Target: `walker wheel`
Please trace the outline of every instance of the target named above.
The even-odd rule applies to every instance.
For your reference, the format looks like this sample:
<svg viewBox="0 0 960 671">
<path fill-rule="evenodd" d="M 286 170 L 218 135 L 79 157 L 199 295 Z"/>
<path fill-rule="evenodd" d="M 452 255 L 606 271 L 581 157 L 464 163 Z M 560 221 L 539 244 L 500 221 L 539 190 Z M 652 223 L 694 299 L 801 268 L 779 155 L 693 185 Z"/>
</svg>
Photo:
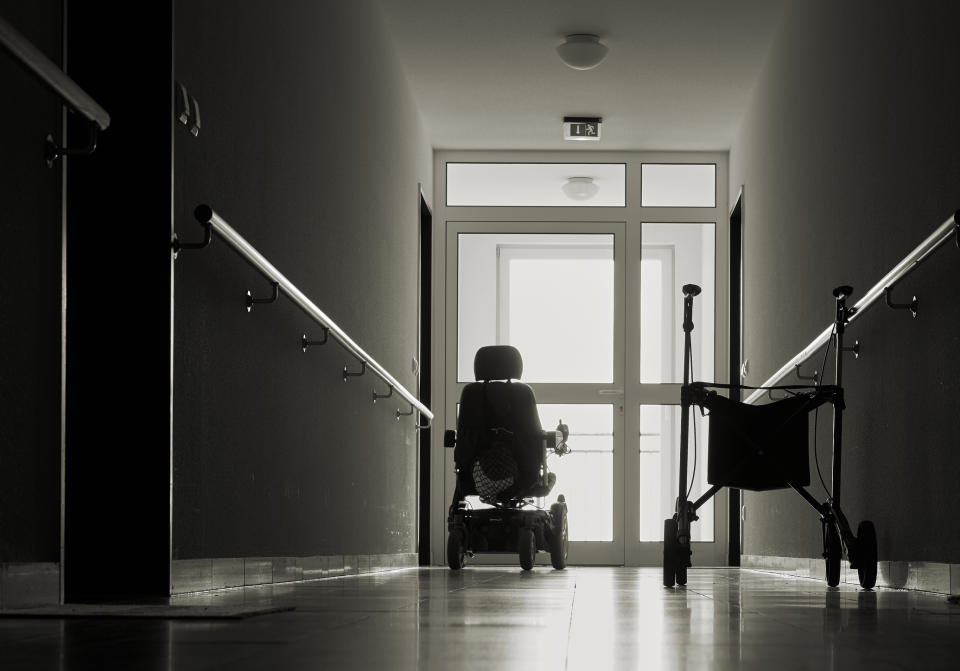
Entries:
<svg viewBox="0 0 960 671">
<path fill-rule="evenodd" d="M 833 587 L 838 585 L 840 581 L 840 573 L 842 553 L 842 548 L 840 536 L 835 524 L 832 521 L 824 523 L 825 528 L 824 551 L 826 574 L 826 581 L 829 586 Z"/>
<path fill-rule="evenodd" d="M 678 528 L 677 521 L 671 518 L 667 518 L 664 522 L 663 555 L 663 585 L 666 587 L 673 587 L 677 581 L 678 562 L 677 560 L 679 544 L 678 537 Z"/>
<path fill-rule="evenodd" d="M 878 556 L 876 529 L 872 521 L 865 520 L 859 523 L 857 534 L 856 547 L 858 576 L 860 585 L 865 589 L 871 589 L 876 585 Z"/>
</svg>

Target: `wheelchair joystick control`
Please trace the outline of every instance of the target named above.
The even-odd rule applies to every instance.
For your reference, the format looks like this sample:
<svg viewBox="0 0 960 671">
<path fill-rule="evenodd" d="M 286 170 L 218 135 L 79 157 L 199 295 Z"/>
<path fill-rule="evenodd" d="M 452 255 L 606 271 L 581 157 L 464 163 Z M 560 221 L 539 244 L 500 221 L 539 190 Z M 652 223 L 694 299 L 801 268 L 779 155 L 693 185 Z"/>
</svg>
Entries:
<svg viewBox="0 0 960 671">
<path fill-rule="evenodd" d="M 567 444 L 567 440 L 569 436 L 569 429 L 567 425 L 562 422 L 562 419 L 560 419 L 556 428 L 556 432 L 559 436 L 560 439 L 554 447 L 554 451 L 559 457 L 569 453 L 570 449 Z"/>
</svg>

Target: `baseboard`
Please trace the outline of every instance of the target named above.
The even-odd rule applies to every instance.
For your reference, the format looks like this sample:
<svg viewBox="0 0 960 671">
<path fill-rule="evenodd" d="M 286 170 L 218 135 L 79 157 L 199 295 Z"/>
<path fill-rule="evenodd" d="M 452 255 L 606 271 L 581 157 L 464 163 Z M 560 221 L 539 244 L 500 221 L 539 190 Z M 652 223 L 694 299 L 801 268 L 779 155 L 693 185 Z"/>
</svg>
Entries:
<svg viewBox="0 0 960 671">
<path fill-rule="evenodd" d="M 915 590 L 946 594 L 960 594 L 960 564 L 916 561 L 878 561 L 877 585 L 883 587 Z M 821 558 L 798 558 L 773 556 L 741 555 L 741 567 L 774 571 L 802 577 L 825 580 L 825 561 Z M 843 561 L 841 565 L 841 582 L 845 583 L 858 584 L 858 575 L 856 569 L 850 569 L 848 561 Z"/>
<path fill-rule="evenodd" d="M 394 554 L 309 556 L 305 557 L 266 557 L 187 559 L 172 560 L 171 569 L 171 593 L 175 594 L 245 586 L 290 583 L 290 582 L 366 574 L 418 566 L 418 556 L 415 552 Z"/>
<path fill-rule="evenodd" d="M 60 565 L 56 562 L 19 562 L 17 563 L 0 563 L 0 609 L 22 608 L 35 606 L 56 605 L 60 603 Z"/>
</svg>

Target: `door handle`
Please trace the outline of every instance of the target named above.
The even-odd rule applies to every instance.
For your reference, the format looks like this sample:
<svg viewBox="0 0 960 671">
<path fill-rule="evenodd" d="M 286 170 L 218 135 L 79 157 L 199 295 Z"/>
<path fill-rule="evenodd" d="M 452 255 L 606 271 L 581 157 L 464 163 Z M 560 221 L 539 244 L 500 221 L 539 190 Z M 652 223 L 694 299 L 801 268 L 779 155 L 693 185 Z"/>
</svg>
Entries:
<svg viewBox="0 0 960 671">
<path fill-rule="evenodd" d="M 623 389 L 598 389 L 597 394 L 603 396 L 622 396 L 624 392 L 623 393 Z"/>
</svg>

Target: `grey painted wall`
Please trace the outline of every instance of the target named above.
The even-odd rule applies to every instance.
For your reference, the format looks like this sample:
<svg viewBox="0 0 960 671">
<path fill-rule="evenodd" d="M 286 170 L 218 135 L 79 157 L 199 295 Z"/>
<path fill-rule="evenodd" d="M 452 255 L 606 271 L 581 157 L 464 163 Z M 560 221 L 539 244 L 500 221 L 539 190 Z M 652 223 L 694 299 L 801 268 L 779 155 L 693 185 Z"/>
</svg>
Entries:
<svg viewBox="0 0 960 671">
<path fill-rule="evenodd" d="M 731 152 L 731 203 L 739 185 L 745 184 L 744 235 L 745 355 L 751 363 L 747 384 L 760 384 L 832 321 L 832 287 L 845 283 L 855 287 L 854 302 L 960 206 L 960 45 L 956 38 L 958 11 L 952 3 L 875 3 L 864 0 L 840 3 L 818 0 L 795 3 L 774 43 Z M 920 297 L 920 317 L 878 306 L 851 326 L 847 337 L 862 341 L 862 358 L 845 364 L 846 395 L 843 504 L 854 527 L 864 517 L 876 521 L 881 559 L 960 562 L 960 508 L 956 496 L 960 472 L 960 395 L 960 303 L 956 292 L 959 255 L 952 243 L 897 287 L 897 298 Z M 820 527 L 814 511 L 791 491 L 747 495 L 744 554 L 815 557 L 821 553 Z M 830 412 L 820 412 L 820 456 L 828 482 Z M 821 501 L 825 496 L 818 483 L 811 487 Z"/>
<path fill-rule="evenodd" d="M 61 215 L 60 211 L 61 165 L 48 169 L 43 159 L 43 139 L 49 132 L 59 138 L 61 117 L 59 100 L 5 52 L 0 53 L 0 86 L 3 103 L 0 107 L 0 230 L 4 234 L 0 252 L 0 562 L 51 562 L 59 560 L 60 386 Z M 0 1 L 0 15 L 55 62 L 61 59 L 61 2 L 45 0 L 28 3 Z"/>
<path fill-rule="evenodd" d="M 176 3 L 176 76 L 200 102 L 202 129 L 197 138 L 178 127 L 174 182 L 177 231 L 182 239 L 199 239 L 202 230 L 191 215 L 195 205 L 207 202 L 408 389 L 418 388 L 410 366 L 417 346 L 418 181 L 432 194 L 431 150 L 404 76 L 396 61 L 377 9 L 366 2 L 261 2 Z M 267 282 L 218 239 L 204 252 L 181 252 L 175 271 L 175 357 L 173 537 L 175 558 L 416 552 L 416 436 L 412 418 L 394 421 L 395 402 L 371 403 L 372 387 L 385 388 L 372 374 L 342 382 L 341 367 L 356 364 L 338 344 L 300 351 L 301 333 L 318 337 L 321 331 L 286 299 L 245 312 L 244 293 L 269 294 Z"/>
</svg>

